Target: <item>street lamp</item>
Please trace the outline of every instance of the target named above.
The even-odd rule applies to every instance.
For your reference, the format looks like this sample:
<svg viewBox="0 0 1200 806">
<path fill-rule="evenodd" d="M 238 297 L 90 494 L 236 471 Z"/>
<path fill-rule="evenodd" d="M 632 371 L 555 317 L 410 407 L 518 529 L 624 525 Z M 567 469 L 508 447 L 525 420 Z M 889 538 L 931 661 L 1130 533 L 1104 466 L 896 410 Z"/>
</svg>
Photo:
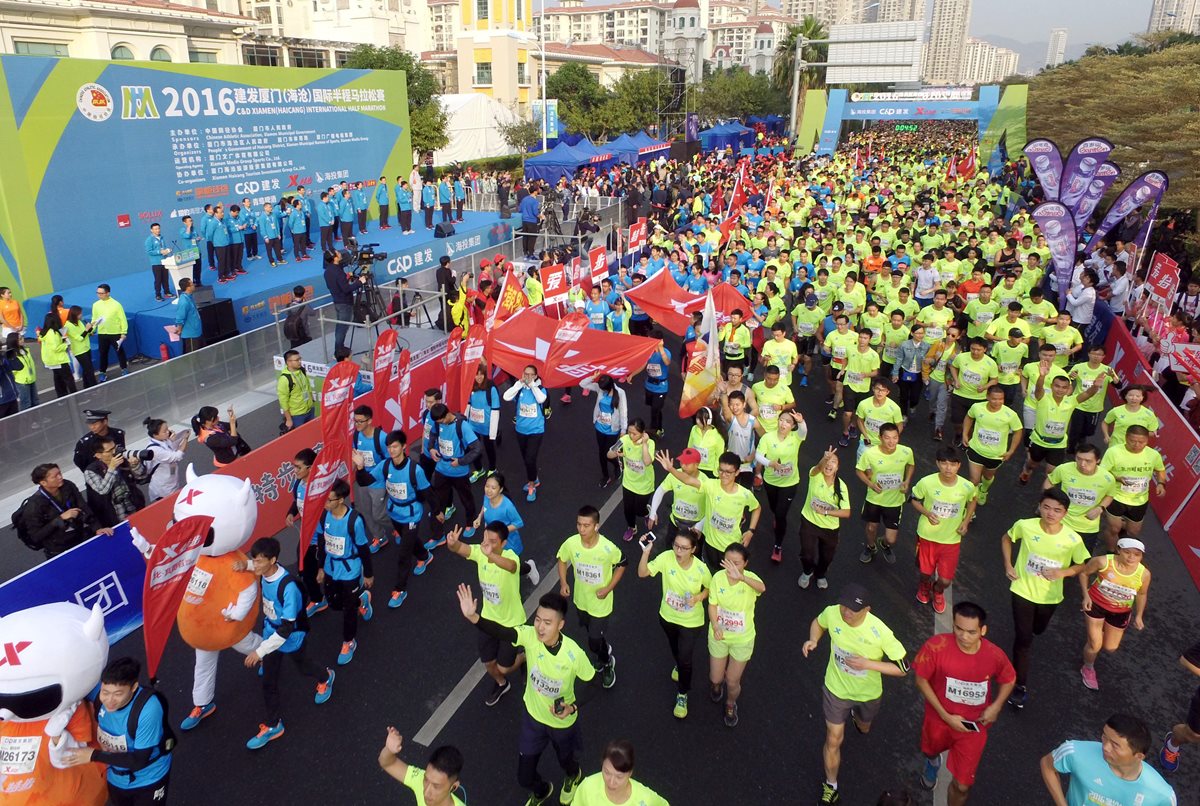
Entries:
<svg viewBox="0 0 1200 806">
<path fill-rule="evenodd" d="M 806 41 L 799 33 L 796 38 L 794 61 L 794 71 L 791 91 L 790 118 L 793 139 L 798 135 L 799 123 L 797 118 L 799 99 L 800 74 L 807 66 L 802 56 L 802 50 Z M 864 13 L 881 5 L 881 2 L 874 2 L 860 8 L 860 12 Z M 849 9 L 839 17 L 830 27 L 842 24 L 850 13 Z"/>
</svg>

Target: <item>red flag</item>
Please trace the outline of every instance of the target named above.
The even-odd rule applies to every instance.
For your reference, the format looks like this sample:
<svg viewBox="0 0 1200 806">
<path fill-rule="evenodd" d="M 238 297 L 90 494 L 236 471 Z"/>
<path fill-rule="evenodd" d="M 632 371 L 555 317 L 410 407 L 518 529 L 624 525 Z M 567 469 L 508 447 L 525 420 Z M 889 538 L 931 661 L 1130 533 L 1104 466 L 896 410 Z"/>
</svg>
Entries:
<svg viewBox="0 0 1200 806">
<path fill-rule="evenodd" d="M 395 396 L 401 413 L 397 427 L 407 432 L 415 423 L 409 423 L 408 419 L 413 417 L 414 406 L 411 399 L 412 383 L 412 376 L 410 370 L 411 354 L 408 348 L 400 351 L 397 360 L 397 383 Z"/>
<path fill-rule="evenodd" d="M 729 283 L 722 282 L 713 287 L 711 291 L 715 308 L 718 327 L 728 323 L 734 310 L 741 310 L 743 314 L 743 320 L 748 326 L 752 326 L 758 321 L 748 300 Z M 688 314 L 703 309 L 705 298 L 700 296 L 698 303 L 688 307 Z"/>
<path fill-rule="evenodd" d="M 358 370 L 356 362 L 336 362 L 326 377 L 321 393 L 321 416 L 322 446 L 307 481 L 300 535 L 312 535 L 323 512 L 330 488 L 337 479 L 349 475 L 351 445 L 353 390 Z M 300 555 L 300 567 L 303 568 L 303 551 Z"/>
<path fill-rule="evenodd" d="M 380 333 L 374 349 L 373 374 L 373 407 L 375 425 L 388 433 L 396 429 L 403 420 L 398 397 L 399 380 L 397 360 L 397 332 L 390 328 Z"/>
<path fill-rule="evenodd" d="M 455 408 L 455 403 L 459 398 L 462 387 L 461 378 L 462 351 L 463 345 L 463 328 L 455 328 L 449 336 L 443 353 L 442 362 L 446 380 L 446 386 L 445 403 L 454 411 L 462 411 L 462 406 Z"/>
<path fill-rule="evenodd" d="M 172 524 L 157 540 L 148 559 L 143 592 L 143 627 L 148 673 L 151 679 L 156 677 L 157 668 L 177 615 L 181 601 L 213 521 L 211 516 L 194 515 Z"/>
<path fill-rule="evenodd" d="M 711 292 L 704 297 L 704 317 L 697 337 L 704 342 L 704 349 L 694 349 L 689 357 L 681 396 L 679 412 L 681 418 L 688 418 L 692 416 L 711 399 L 719 378 L 720 365 L 718 346 L 718 325 L 713 296 Z"/>
<path fill-rule="evenodd" d="M 684 335 L 692 321 L 688 311 L 690 305 L 703 305 L 704 296 L 691 294 L 680 287 L 669 271 L 661 270 L 644 282 L 627 290 L 623 295 L 629 300 L 633 301 L 663 327 L 678 335 Z"/>
<path fill-rule="evenodd" d="M 860 148 L 856 147 L 855 149 L 854 156 L 855 169 L 858 171 L 862 171 L 865 167 L 865 163 Z"/>
<path fill-rule="evenodd" d="M 519 376 L 528 364 L 537 365 L 545 388 L 556 388 L 573 386 L 599 372 L 606 373 L 620 381 L 641 370 L 650 356 L 662 344 L 659 340 L 591 329 L 587 327 L 587 316 L 581 313 L 570 313 L 561 320 L 554 320 L 532 311 L 523 311 L 492 332 L 488 350 L 489 359 L 511 375 Z"/>
<path fill-rule="evenodd" d="M 567 297 L 568 285 L 563 264 L 556 264 L 538 269 L 543 288 L 545 305 L 554 305 L 566 301 Z"/>
<path fill-rule="evenodd" d="M 597 284 L 603 279 L 609 276 L 609 263 L 605 246 L 601 245 L 592 248 L 589 252 L 590 279 L 593 284 Z"/>
<path fill-rule="evenodd" d="M 516 276 L 513 270 L 509 269 L 505 273 L 501 281 L 501 286 L 497 297 L 497 301 L 486 327 L 490 330 L 502 323 L 518 311 L 529 306 L 529 302 L 524 290 L 523 284 Z"/>
<path fill-rule="evenodd" d="M 973 178 L 976 172 L 976 158 L 975 151 L 973 148 L 964 159 L 959 162 L 956 168 L 957 173 L 961 178 L 968 179 Z"/>
<path fill-rule="evenodd" d="M 740 166 L 738 176 L 733 191 L 730 204 L 730 215 L 734 216 L 738 214 L 748 198 L 744 185 L 746 180 L 746 170 L 747 164 L 743 158 Z"/>
<path fill-rule="evenodd" d="M 952 156 L 948 159 L 948 164 L 946 178 L 949 179 L 953 179 L 957 177 L 958 173 L 958 167 L 956 159 Z"/>
<path fill-rule="evenodd" d="M 458 371 L 457 397 L 447 397 L 447 404 L 454 412 L 464 412 L 470 399 L 477 370 L 484 359 L 484 349 L 486 337 L 486 329 L 481 326 L 472 326 L 468 332 L 468 336 L 461 348 Z M 450 371 L 448 367 L 448 378 Z"/>
<path fill-rule="evenodd" d="M 739 219 L 737 215 L 732 215 L 719 223 L 720 239 L 720 245 L 724 245 L 728 242 L 737 226 Z"/>
<path fill-rule="evenodd" d="M 647 222 L 645 218 L 641 218 L 630 226 L 628 232 L 628 244 L 627 251 L 631 252 L 640 249 L 645 245 L 647 238 Z"/>
</svg>

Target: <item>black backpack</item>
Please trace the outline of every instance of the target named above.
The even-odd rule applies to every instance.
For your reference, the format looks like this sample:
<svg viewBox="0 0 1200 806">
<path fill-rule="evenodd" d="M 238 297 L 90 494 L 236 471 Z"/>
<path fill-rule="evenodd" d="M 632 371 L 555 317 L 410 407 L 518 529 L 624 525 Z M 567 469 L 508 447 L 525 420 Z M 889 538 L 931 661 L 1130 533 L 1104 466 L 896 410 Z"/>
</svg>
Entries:
<svg viewBox="0 0 1200 806">
<path fill-rule="evenodd" d="M 32 495 L 23 500 L 16 510 L 12 513 L 11 518 L 13 527 L 19 539 L 29 548 L 38 551 L 42 550 L 42 546 L 35 541 L 31 532 L 27 524 L 27 509 L 33 497 Z"/>
<path fill-rule="evenodd" d="M 134 696 L 126 725 L 125 736 L 131 749 L 137 734 L 140 717 L 146 703 L 152 698 L 157 698 L 161 707 L 162 717 L 162 736 L 156 749 L 157 753 L 152 760 L 156 760 L 166 754 L 172 752 L 177 744 L 177 738 L 171 726 L 169 716 L 169 704 L 166 698 L 151 686 L 140 686 Z M 98 698 L 93 703 L 96 719 L 99 720 L 100 704 Z M 137 771 L 129 771 L 130 782 L 134 781 L 137 775 Z"/>
<path fill-rule="evenodd" d="M 297 631 L 307 633 L 311 627 L 307 613 L 307 608 L 311 602 L 304 586 L 290 573 L 285 570 L 284 577 L 279 582 L 276 588 L 277 597 L 275 603 L 276 607 L 282 609 L 284 604 L 283 594 L 288 584 L 294 584 L 300 592 L 301 598 L 301 606 L 295 622 Z"/>
<path fill-rule="evenodd" d="M 283 325 L 283 335 L 293 341 L 302 341 L 310 339 L 306 317 L 308 306 L 303 305 L 290 311 L 285 318 Z"/>
</svg>

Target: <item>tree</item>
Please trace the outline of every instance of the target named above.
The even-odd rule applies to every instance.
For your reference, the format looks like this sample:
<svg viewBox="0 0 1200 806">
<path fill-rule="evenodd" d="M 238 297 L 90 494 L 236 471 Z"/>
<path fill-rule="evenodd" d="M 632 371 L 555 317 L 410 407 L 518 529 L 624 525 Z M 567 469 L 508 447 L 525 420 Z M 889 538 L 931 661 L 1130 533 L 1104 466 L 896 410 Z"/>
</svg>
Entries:
<svg viewBox="0 0 1200 806">
<path fill-rule="evenodd" d="M 519 153 L 525 153 L 541 144 L 542 131 L 540 121 L 518 120 L 512 123 L 497 122 L 501 137 L 506 145 L 511 149 Z"/>
<path fill-rule="evenodd" d="M 1171 179 L 1164 205 L 1173 208 L 1200 207 L 1200 127 L 1196 123 L 1200 108 L 1200 44 L 1182 44 L 1135 56 L 1097 55 L 1041 73 L 1029 82 L 1028 130 L 1056 141 L 1064 151 L 1086 136 L 1103 135 L 1117 146 L 1110 157 L 1125 172 L 1117 188 L 1146 169 L 1164 169 Z"/>
<path fill-rule="evenodd" d="M 806 16 L 799 25 L 791 25 L 783 38 L 777 46 L 772 74 L 772 82 L 775 88 L 790 95 L 795 67 L 795 54 L 797 37 L 801 37 L 805 40 L 822 40 L 827 38 L 827 32 L 819 20 L 813 16 Z M 820 88 L 825 86 L 825 68 L 810 67 L 804 69 L 800 77 L 800 95 L 802 103 L 805 90 L 809 88 Z M 827 45 L 815 45 L 807 44 L 802 47 L 801 57 L 805 63 L 818 63 L 827 61 Z"/>
<path fill-rule="evenodd" d="M 563 65 L 546 79 L 546 98 L 558 100 L 559 120 L 571 131 L 586 132 L 594 123 L 593 117 L 596 111 L 607 99 L 607 93 L 601 86 L 597 77 L 582 64 L 572 62 Z"/>
<path fill-rule="evenodd" d="M 764 115 L 772 113 L 785 113 L 787 109 L 787 99 L 784 93 L 774 88 L 769 77 L 764 74 L 752 74 L 743 67 L 735 67 L 710 75 L 700 87 L 699 110 L 703 118 L 742 118 L 752 115 Z"/>
<path fill-rule="evenodd" d="M 443 148 L 450 141 L 447 132 L 448 119 L 437 97 L 442 88 L 433 73 L 421 64 L 413 54 L 396 46 L 378 47 L 371 45 L 359 45 L 349 54 L 345 67 L 355 69 L 404 70 L 405 74 L 410 116 L 410 131 L 413 149 L 419 153 Z"/>
</svg>

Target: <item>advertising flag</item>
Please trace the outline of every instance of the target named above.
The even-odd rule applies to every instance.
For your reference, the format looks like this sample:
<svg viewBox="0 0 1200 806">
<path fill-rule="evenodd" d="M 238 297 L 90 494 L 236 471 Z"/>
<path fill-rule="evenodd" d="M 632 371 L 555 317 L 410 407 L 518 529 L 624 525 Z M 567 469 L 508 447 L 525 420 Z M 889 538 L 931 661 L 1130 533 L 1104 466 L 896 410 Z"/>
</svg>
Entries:
<svg viewBox="0 0 1200 806">
<path fill-rule="evenodd" d="M 1074 213 L 1079 203 L 1087 192 L 1093 178 L 1100 167 L 1107 159 L 1113 148 L 1112 143 L 1103 138 L 1094 137 L 1081 140 L 1071 151 L 1066 161 L 1062 176 L 1062 189 L 1058 200 Z"/>
<path fill-rule="evenodd" d="M 502 279 L 496 303 L 486 324 L 489 331 L 503 322 L 519 311 L 529 306 L 529 302 L 521 282 L 510 267 L 505 273 Z"/>
<path fill-rule="evenodd" d="M 665 328 L 678 335 L 684 335 L 691 323 L 690 310 L 698 309 L 703 303 L 704 296 L 690 293 L 679 286 L 669 271 L 659 271 L 646 281 L 623 292 L 626 299 L 631 300 L 650 315 L 652 319 Z"/>
<path fill-rule="evenodd" d="M 1044 202 L 1033 210 L 1032 217 L 1037 223 L 1047 240 L 1047 245 L 1051 252 L 1051 258 L 1058 284 L 1060 300 L 1064 300 L 1071 283 L 1075 263 L 1077 236 L 1073 217 L 1066 206 L 1058 202 Z"/>
<path fill-rule="evenodd" d="M 399 385 L 397 342 L 397 332 L 391 328 L 381 331 L 374 348 L 373 371 L 373 407 L 375 425 L 388 433 L 394 430 L 403 422 L 398 395 Z"/>
<path fill-rule="evenodd" d="M 602 280 L 609 276 L 609 266 L 606 247 L 602 245 L 591 248 L 588 253 L 591 283 L 597 284 Z"/>
<path fill-rule="evenodd" d="M 537 365 L 545 388 L 571 387 L 599 372 L 608 374 L 618 380 L 624 380 L 642 369 L 652 353 L 661 346 L 660 340 L 587 328 L 588 316 L 577 312 L 570 312 L 560 320 L 551 319 L 531 310 L 526 309 L 493 331 L 487 347 L 488 360 L 513 376 L 519 376 L 527 364 Z"/>
<path fill-rule="evenodd" d="M 332 484 L 339 478 L 349 475 L 351 445 L 353 389 L 357 374 L 356 362 L 336 362 L 326 377 L 321 393 L 321 417 L 322 446 L 307 482 L 301 526 L 301 535 L 313 535 L 322 512 Z M 303 552 L 299 563 L 303 566 Z"/>
<path fill-rule="evenodd" d="M 409 419 L 414 419 L 414 405 L 411 398 L 413 380 L 410 366 L 411 360 L 411 354 L 408 348 L 400 351 L 397 358 L 396 373 L 398 377 L 395 396 L 400 414 L 397 427 L 407 432 L 415 423 L 410 423 Z"/>
<path fill-rule="evenodd" d="M 194 515 L 177 522 L 164 531 L 156 542 L 147 561 L 143 590 L 143 626 L 148 674 L 152 679 L 156 677 L 157 668 L 177 615 L 179 607 L 214 518 L 206 515 Z"/>
<path fill-rule="evenodd" d="M 1151 205 L 1152 211 L 1156 211 L 1158 205 L 1169 186 L 1168 176 L 1163 171 L 1148 171 L 1135 178 L 1112 203 L 1089 243 L 1089 249 L 1094 250 L 1114 227 L 1120 224 L 1127 216 L 1147 204 Z"/>
<path fill-rule="evenodd" d="M 460 327 L 450 333 L 442 357 L 443 370 L 445 374 L 446 383 L 444 401 L 453 411 L 460 412 L 464 407 L 455 405 L 460 397 L 462 387 L 461 380 L 461 366 L 463 358 L 464 330 Z"/>
<path fill-rule="evenodd" d="M 1058 146 L 1052 141 L 1044 138 L 1040 138 L 1028 142 L 1023 150 L 1028 159 L 1035 176 L 1042 187 L 1046 201 L 1058 201 L 1063 171 L 1063 162 Z"/>
<path fill-rule="evenodd" d="M 1078 230 L 1082 229 L 1087 222 L 1102 198 L 1119 177 L 1121 172 L 1120 167 L 1111 162 L 1105 162 L 1098 169 L 1089 183 L 1088 189 L 1076 205 L 1074 212 L 1074 219 Z"/>
<path fill-rule="evenodd" d="M 1167 310 L 1171 310 L 1180 282 L 1180 271 L 1178 263 L 1164 253 L 1156 252 L 1152 260 L 1147 278 L 1147 286 L 1150 296 Z"/>
<path fill-rule="evenodd" d="M 447 404 L 453 411 L 460 412 L 466 411 L 472 391 L 476 373 L 484 359 L 486 335 L 486 329 L 479 325 L 474 325 L 469 329 L 466 341 L 462 344 L 458 372 L 457 398 L 447 396 Z"/>
<path fill-rule="evenodd" d="M 568 286 L 564 264 L 555 264 L 551 266 L 540 268 L 539 272 L 544 294 L 544 302 L 547 306 L 565 302 L 567 298 Z"/>
<path fill-rule="evenodd" d="M 690 418 L 711 399 L 718 383 L 720 364 L 719 357 L 717 316 L 711 290 L 705 300 L 704 315 L 698 337 L 703 340 L 704 346 L 694 351 L 689 358 L 680 400 L 679 414 L 681 418 Z"/>
<path fill-rule="evenodd" d="M 632 252 L 640 249 L 646 244 L 647 238 L 647 220 L 644 218 L 640 218 L 628 228 L 628 246 L 627 251 Z"/>
</svg>

